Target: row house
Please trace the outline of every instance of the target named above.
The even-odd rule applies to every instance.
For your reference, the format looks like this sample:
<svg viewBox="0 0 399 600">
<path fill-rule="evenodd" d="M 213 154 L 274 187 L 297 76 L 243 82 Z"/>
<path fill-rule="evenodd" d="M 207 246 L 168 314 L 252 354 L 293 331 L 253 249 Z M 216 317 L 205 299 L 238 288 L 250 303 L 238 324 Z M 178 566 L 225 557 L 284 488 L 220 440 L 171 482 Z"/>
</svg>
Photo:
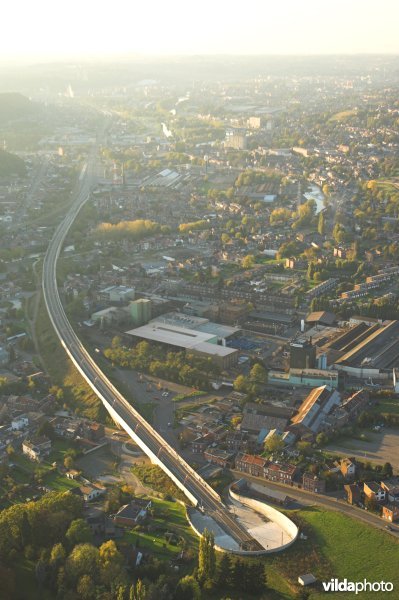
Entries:
<svg viewBox="0 0 399 600">
<path fill-rule="evenodd" d="M 302 478 L 302 486 L 304 490 L 309 491 L 315 493 L 325 493 L 326 489 L 326 481 L 311 473 L 305 472 Z"/>
<path fill-rule="evenodd" d="M 214 442 L 214 438 L 213 434 L 209 433 L 206 433 L 208 434 L 198 436 L 191 444 L 191 449 L 193 453 L 201 454 L 202 453 Z"/>
<path fill-rule="evenodd" d="M 207 461 L 213 464 L 219 465 L 223 468 L 229 467 L 233 465 L 234 461 L 234 457 L 235 453 L 227 451 L 222 449 L 216 448 L 209 448 L 204 452 L 204 456 Z"/>
<path fill-rule="evenodd" d="M 264 477 L 264 468 L 268 461 L 265 459 L 259 456 L 242 453 L 236 456 L 235 466 L 237 470 L 255 476 L 260 477 Z"/>
<path fill-rule="evenodd" d="M 288 484 L 292 484 L 295 476 L 298 472 L 298 468 L 294 465 L 287 463 L 276 463 L 270 462 L 265 466 L 264 471 L 264 477 L 272 481 Z"/>
<path fill-rule="evenodd" d="M 239 431 L 229 431 L 226 436 L 224 443 L 229 451 L 235 452 L 244 451 L 248 450 L 249 441 L 249 437 L 247 433 Z"/>
<path fill-rule="evenodd" d="M 236 458 L 235 465 L 236 469 L 254 476 L 265 478 L 272 481 L 289 484 L 292 484 L 298 471 L 296 466 L 286 463 L 275 463 L 259 456 L 247 454 L 239 454 Z"/>
</svg>

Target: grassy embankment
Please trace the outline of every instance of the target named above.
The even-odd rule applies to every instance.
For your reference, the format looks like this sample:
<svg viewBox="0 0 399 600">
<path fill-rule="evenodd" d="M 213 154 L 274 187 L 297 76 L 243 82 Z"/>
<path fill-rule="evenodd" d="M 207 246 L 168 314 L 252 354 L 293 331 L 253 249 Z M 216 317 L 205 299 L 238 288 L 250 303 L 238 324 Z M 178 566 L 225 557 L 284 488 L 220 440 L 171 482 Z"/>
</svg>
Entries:
<svg viewBox="0 0 399 600">
<path fill-rule="evenodd" d="M 36 324 L 36 332 L 39 348 L 41 358 L 45 368 L 53 382 L 64 389 L 65 399 L 66 403 L 83 415 L 96 420 L 104 420 L 105 412 L 99 400 L 88 385 L 83 379 L 67 356 L 58 339 L 48 316 L 46 308 L 43 300 L 41 297 Z"/>
<path fill-rule="evenodd" d="M 299 524 L 301 530 L 308 536 L 308 540 L 299 540 L 287 551 L 270 559 L 266 558 L 266 564 L 270 564 L 270 580 L 277 590 L 285 594 L 285 598 L 294 598 L 294 590 L 298 588 L 296 584 L 298 575 L 311 572 L 318 578 L 319 582 L 311 593 L 310 600 L 318 600 L 325 597 L 320 581 L 327 581 L 332 577 L 340 579 L 347 578 L 351 581 L 381 581 L 393 581 L 395 590 L 399 588 L 399 574 L 397 570 L 397 563 L 399 556 L 399 542 L 387 533 L 337 512 L 327 511 L 320 508 L 311 507 L 297 511 L 290 511 L 289 516 Z M 348 600 L 354 595 L 350 593 L 340 593 L 341 600 Z M 367 599 L 376 596 L 372 593 L 363 593 L 362 598 Z"/>
</svg>

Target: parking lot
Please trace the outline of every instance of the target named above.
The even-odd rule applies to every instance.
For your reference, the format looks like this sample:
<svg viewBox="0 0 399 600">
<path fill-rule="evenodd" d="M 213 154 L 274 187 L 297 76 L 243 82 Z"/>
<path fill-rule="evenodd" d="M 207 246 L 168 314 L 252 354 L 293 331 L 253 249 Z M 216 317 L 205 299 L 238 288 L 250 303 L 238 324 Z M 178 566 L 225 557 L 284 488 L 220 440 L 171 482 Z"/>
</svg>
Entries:
<svg viewBox="0 0 399 600">
<path fill-rule="evenodd" d="M 333 451 L 343 455 L 354 457 L 367 461 L 383 464 L 388 461 L 392 464 L 394 472 L 399 471 L 399 430 L 386 428 L 379 432 L 367 432 L 367 440 L 361 440 L 351 439 L 340 441 L 336 444 L 329 445 L 326 449 L 329 451 Z"/>
</svg>

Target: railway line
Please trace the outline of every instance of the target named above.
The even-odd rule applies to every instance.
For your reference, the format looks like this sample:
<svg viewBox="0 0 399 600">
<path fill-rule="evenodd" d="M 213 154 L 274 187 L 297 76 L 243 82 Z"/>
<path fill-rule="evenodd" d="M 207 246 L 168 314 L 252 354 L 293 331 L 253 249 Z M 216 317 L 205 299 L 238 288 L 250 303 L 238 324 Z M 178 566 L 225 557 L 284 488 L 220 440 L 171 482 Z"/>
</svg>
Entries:
<svg viewBox="0 0 399 600">
<path fill-rule="evenodd" d="M 118 422 L 153 461 L 159 464 L 164 470 L 184 492 L 194 505 L 214 519 L 226 533 L 235 539 L 241 549 L 246 551 L 263 549 L 257 541 L 241 526 L 223 503 L 220 497 L 162 437 L 156 430 L 151 427 L 109 380 L 83 345 L 74 330 L 65 313 L 58 290 L 56 274 L 57 261 L 67 234 L 82 207 L 88 199 L 95 180 L 95 151 L 94 148 L 80 178 L 76 196 L 67 214 L 56 230 L 46 252 L 43 265 L 42 284 L 44 299 L 51 322 L 62 345 L 76 367 L 103 403 L 114 419 Z"/>
</svg>

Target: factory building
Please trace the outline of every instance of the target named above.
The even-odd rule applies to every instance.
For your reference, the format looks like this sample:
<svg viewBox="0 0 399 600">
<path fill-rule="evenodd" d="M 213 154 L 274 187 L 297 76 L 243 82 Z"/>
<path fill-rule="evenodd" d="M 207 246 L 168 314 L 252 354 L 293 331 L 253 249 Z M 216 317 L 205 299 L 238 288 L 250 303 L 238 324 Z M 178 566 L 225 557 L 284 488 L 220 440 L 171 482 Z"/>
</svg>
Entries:
<svg viewBox="0 0 399 600">
<path fill-rule="evenodd" d="M 316 347 L 312 345 L 312 341 L 307 339 L 300 339 L 294 341 L 290 343 L 290 368 L 295 369 L 313 369 L 316 364 Z"/>
<path fill-rule="evenodd" d="M 126 335 L 135 340 L 145 340 L 164 345 L 167 347 L 186 351 L 187 353 L 205 357 L 211 357 L 221 370 L 225 370 L 235 365 L 238 360 L 238 351 L 234 349 L 218 344 L 218 335 L 214 333 L 209 333 L 156 321 L 152 321 L 151 323 L 126 332 Z"/>
<path fill-rule="evenodd" d="M 145 325 L 150 321 L 151 317 L 151 299 L 139 299 L 130 303 L 130 311 L 132 319 L 134 325 L 139 326 Z"/>
</svg>

